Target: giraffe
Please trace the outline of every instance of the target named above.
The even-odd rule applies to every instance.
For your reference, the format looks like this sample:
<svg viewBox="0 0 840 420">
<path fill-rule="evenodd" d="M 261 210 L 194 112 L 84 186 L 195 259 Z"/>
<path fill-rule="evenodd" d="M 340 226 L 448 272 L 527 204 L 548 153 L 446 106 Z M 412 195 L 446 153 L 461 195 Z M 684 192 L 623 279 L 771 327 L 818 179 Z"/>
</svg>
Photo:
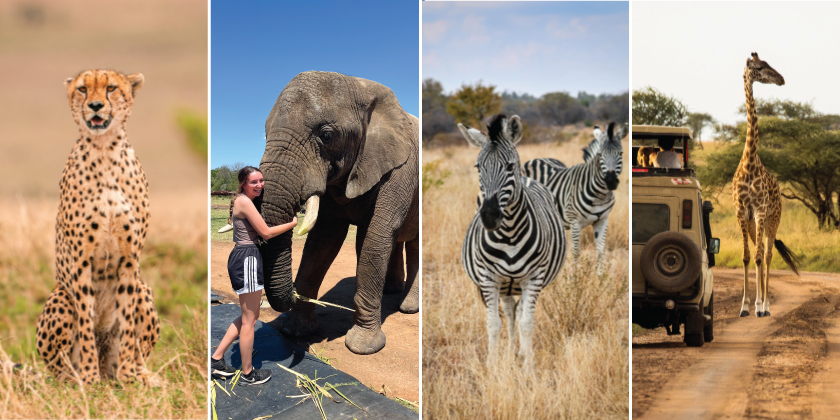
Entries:
<svg viewBox="0 0 840 420">
<path fill-rule="evenodd" d="M 753 94 L 753 81 L 781 86 L 785 84 L 784 78 L 764 61 L 760 60 L 757 53 L 753 52 L 747 60 L 743 76 L 748 118 L 748 127 L 744 151 L 733 179 L 733 197 L 737 218 L 743 241 L 744 288 L 740 317 L 749 316 L 748 283 L 748 270 L 750 259 L 748 237 L 755 245 L 756 289 L 755 313 L 757 317 L 770 317 L 768 290 L 769 269 L 772 259 L 772 249 L 774 245 L 787 265 L 798 275 L 798 258 L 776 236 L 781 214 L 781 196 L 778 182 L 766 169 L 762 164 L 757 153 L 758 143 L 758 133 L 756 109 Z M 767 242 L 765 247 L 764 238 L 765 234 Z"/>
</svg>

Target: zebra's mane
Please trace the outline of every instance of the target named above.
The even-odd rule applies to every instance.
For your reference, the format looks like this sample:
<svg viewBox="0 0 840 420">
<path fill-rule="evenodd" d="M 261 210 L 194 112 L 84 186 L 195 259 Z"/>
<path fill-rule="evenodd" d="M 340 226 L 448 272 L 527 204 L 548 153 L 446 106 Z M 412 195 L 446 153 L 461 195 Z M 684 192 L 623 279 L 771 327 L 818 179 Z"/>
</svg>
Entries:
<svg viewBox="0 0 840 420">
<path fill-rule="evenodd" d="M 503 138 L 504 123 L 507 118 L 505 114 L 498 114 L 492 118 L 487 126 L 488 130 L 488 135 L 489 139 L 493 142 L 497 142 Z"/>
</svg>

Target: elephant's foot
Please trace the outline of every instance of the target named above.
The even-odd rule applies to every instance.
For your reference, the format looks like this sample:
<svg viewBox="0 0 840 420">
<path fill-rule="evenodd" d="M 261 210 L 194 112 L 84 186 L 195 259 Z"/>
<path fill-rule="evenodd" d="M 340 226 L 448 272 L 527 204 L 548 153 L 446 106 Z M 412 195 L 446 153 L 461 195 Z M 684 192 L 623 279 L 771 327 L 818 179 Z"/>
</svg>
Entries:
<svg viewBox="0 0 840 420">
<path fill-rule="evenodd" d="M 404 289 L 405 285 L 405 281 L 400 278 L 391 279 L 386 277 L 386 280 L 384 288 L 384 294 L 396 294 L 401 293 Z"/>
<path fill-rule="evenodd" d="M 373 354 L 381 350 L 386 345 L 386 338 L 380 327 L 373 330 L 366 330 L 354 325 L 345 337 L 345 344 L 348 349 L 355 353 L 364 355 Z"/>
<path fill-rule="evenodd" d="M 400 312 L 408 314 L 413 314 L 419 312 L 419 299 L 418 295 L 416 295 L 409 293 L 404 299 L 400 306 Z"/>
<path fill-rule="evenodd" d="M 296 310 L 292 310 L 279 316 L 277 323 L 281 332 L 292 337 L 300 337 L 314 334 L 319 329 L 319 325 L 313 313 L 308 316 L 303 314 Z"/>
</svg>

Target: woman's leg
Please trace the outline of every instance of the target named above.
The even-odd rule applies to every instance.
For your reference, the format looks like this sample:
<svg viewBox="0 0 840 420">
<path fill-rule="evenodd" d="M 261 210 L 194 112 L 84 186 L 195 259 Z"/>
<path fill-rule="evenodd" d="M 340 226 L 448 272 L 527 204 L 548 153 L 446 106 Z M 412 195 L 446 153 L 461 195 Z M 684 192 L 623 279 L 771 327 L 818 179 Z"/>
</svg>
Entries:
<svg viewBox="0 0 840 420">
<path fill-rule="evenodd" d="M 215 351 L 212 356 L 213 359 L 220 360 L 223 358 L 225 353 L 229 347 L 238 336 L 239 338 L 242 321 L 242 317 L 240 316 L 235 319 L 230 326 L 222 340 L 220 344 Z"/>
<path fill-rule="evenodd" d="M 255 324 L 259 317 L 262 290 L 258 292 L 247 293 L 239 295 L 242 314 L 240 318 L 239 343 L 242 362 L 242 373 L 247 375 L 251 373 L 252 369 L 252 356 Z"/>
</svg>

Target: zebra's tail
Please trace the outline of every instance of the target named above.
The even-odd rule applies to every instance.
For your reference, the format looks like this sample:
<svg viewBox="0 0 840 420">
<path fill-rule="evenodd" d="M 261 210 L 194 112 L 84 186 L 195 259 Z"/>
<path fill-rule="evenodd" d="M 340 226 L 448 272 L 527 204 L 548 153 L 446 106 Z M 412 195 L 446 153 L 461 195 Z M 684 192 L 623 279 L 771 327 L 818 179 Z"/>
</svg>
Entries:
<svg viewBox="0 0 840 420">
<path fill-rule="evenodd" d="M 776 238 L 774 245 L 776 249 L 781 257 L 792 270 L 795 274 L 799 275 L 800 257 L 796 255 L 780 240 Z"/>
</svg>

